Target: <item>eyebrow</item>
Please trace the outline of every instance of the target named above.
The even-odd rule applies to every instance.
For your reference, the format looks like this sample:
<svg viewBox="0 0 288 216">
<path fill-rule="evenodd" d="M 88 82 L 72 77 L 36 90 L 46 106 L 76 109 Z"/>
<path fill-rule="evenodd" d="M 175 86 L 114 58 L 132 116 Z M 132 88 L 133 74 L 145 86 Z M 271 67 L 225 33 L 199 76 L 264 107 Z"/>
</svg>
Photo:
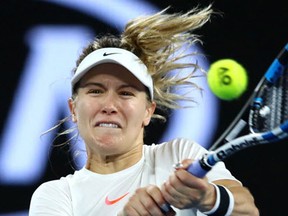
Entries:
<svg viewBox="0 0 288 216">
<path fill-rule="evenodd" d="M 94 82 L 88 82 L 84 84 L 82 84 L 78 87 L 83 88 L 90 86 L 96 86 L 103 87 L 104 89 L 104 85 L 102 83 Z"/>
<path fill-rule="evenodd" d="M 83 88 L 91 86 L 96 86 L 100 87 L 105 88 L 105 85 L 101 84 L 103 83 L 95 82 L 88 82 L 84 84 L 83 84 L 78 87 Z M 119 89 L 124 88 L 132 88 L 137 90 L 138 91 L 143 91 L 140 88 L 134 85 L 130 84 L 122 84 Z"/>
</svg>

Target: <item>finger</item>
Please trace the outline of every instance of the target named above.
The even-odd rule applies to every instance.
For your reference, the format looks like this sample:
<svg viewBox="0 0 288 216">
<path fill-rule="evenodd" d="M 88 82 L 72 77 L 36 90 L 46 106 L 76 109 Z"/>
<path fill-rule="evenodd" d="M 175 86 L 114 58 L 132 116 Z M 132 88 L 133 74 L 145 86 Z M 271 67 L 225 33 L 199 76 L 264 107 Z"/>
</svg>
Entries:
<svg viewBox="0 0 288 216">
<path fill-rule="evenodd" d="M 192 159 L 186 159 L 173 165 L 173 168 L 176 170 L 185 169 L 185 170 L 190 166 L 193 161 Z"/>
<path fill-rule="evenodd" d="M 183 165 L 183 169 L 187 169 L 190 164 L 194 162 L 193 161 L 192 159 L 185 159 L 181 161 L 182 165 Z"/>
<path fill-rule="evenodd" d="M 170 183 L 176 187 L 177 187 L 177 185 L 181 186 L 185 185 L 186 187 L 198 189 L 203 190 L 205 190 L 208 185 L 207 178 L 202 179 L 190 174 L 190 173 L 185 170 L 181 169 L 183 170 L 178 170 L 174 172 L 175 178 L 172 178 Z M 179 183 L 180 181 L 181 183 L 181 184 Z"/>
<path fill-rule="evenodd" d="M 171 195 L 176 196 L 180 196 L 183 194 L 188 194 L 191 189 L 194 189 L 188 185 L 192 183 L 194 179 L 193 175 L 191 178 L 191 175 L 184 170 L 179 170 L 170 175 L 168 181 L 166 181 L 166 188 L 170 193 Z M 186 180 L 186 178 L 189 178 L 189 180 Z"/>
<path fill-rule="evenodd" d="M 173 204 L 175 206 L 176 203 L 179 203 L 181 202 L 185 199 L 186 195 L 177 190 L 177 185 L 176 187 L 171 183 L 171 179 L 173 177 L 170 177 L 170 179 L 163 184 L 161 188 L 162 189 L 162 193 L 165 200 L 171 204 Z"/>
<path fill-rule="evenodd" d="M 140 215 L 136 210 L 135 208 L 128 204 L 129 205 L 125 205 L 123 211 L 118 214 L 117 216 L 138 216 Z"/>
<path fill-rule="evenodd" d="M 167 212 L 163 212 L 162 208 L 161 210 L 161 206 L 166 203 L 166 202 L 159 187 L 153 186 L 151 186 L 147 187 L 147 192 L 149 195 L 151 199 L 151 200 L 148 199 L 142 202 L 145 202 L 145 206 L 147 207 L 150 214 L 153 215 L 165 215 L 163 214 Z M 174 212 L 172 209 L 171 210 Z"/>
<path fill-rule="evenodd" d="M 143 188 L 138 188 L 135 192 L 135 194 L 130 197 L 128 203 L 125 205 L 124 210 L 125 216 L 132 216 L 145 215 L 149 215 L 147 210 L 143 202 L 143 200 L 149 199 L 149 197 Z"/>
<path fill-rule="evenodd" d="M 165 201 L 161 192 L 160 188 L 159 188 L 155 186 L 148 186 L 147 189 L 147 193 L 150 194 L 148 195 L 152 197 L 155 202 L 156 203 L 160 205 L 164 203 L 165 203 Z"/>
<path fill-rule="evenodd" d="M 130 204 L 137 213 L 137 215 L 147 215 L 160 216 L 164 216 L 160 208 L 159 201 L 161 203 L 160 204 L 165 203 L 164 199 L 162 196 L 160 189 L 156 186 L 149 186 L 145 188 L 140 188 L 136 190 L 134 195 L 130 198 L 129 202 Z"/>
</svg>

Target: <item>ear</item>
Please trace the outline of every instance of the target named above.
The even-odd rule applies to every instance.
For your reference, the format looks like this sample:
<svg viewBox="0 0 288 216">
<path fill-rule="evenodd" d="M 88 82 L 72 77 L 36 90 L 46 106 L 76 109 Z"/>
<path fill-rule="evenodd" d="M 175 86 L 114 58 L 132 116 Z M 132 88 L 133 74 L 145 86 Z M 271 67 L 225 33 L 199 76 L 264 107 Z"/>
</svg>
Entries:
<svg viewBox="0 0 288 216">
<path fill-rule="evenodd" d="M 68 104 L 71 116 L 72 116 L 72 120 L 73 122 L 77 122 L 77 120 L 75 112 L 75 104 L 73 99 L 71 98 L 68 99 Z"/>
<path fill-rule="evenodd" d="M 147 106 L 146 111 L 146 115 L 144 119 L 143 124 L 145 126 L 149 125 L 151 118 L 156 108 L 156 104 L 154 101 L 152 102 Z"/>
</svg>

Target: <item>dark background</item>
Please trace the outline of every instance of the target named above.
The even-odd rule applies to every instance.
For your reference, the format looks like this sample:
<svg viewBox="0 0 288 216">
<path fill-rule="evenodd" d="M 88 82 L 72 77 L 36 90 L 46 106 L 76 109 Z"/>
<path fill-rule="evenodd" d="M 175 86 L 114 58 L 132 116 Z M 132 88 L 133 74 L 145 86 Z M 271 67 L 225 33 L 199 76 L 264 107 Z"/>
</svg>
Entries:
<svg viewBox="0 0 288 216">
<path fill-rule="evenodd" d="M 255 0 L 217 0 L 213 2 L 215 10 L 222 12 L 222 16 L 214 16 L 210 22 L 197 32 L 204 42 L 203 46 L 210 61 L 225 58 L 233 58 L 240 62 L 247 69 L 249 76 L 249 84 L 248 89 L 240 99 L 233 101 L 220 101 L 219 121 L 218 128 L 214 135 L 216 140 L 237 114 L 264 73 L 282 48 L 287 43 L 288 27 L 288 8 L 284 0 L 265 1 Z M 38 23 L 50 23 L 54 24 L 61 23 L 84 23 L 93 26 L 93 19 L 86 15 L 41 1 L 0 1 L 0 67 L 1 71 L 0 88 L 1 99 L 0 134 L 2 130 L 12 101 L 14 91 L 18 83 L 19 73 L 23 68 L 28 50 L 25 46 L 23 40 L 23 35 L 29 27 Z M 286 214 L 287 179 L 287 168 L 288 160 L 286 156 L 288 148 L 286 141 L 278 143 L 250 148 L 240 152 L 225 161 L 228 167 L 236 177 L 240 179 L 250 190 L 255 197 L 255 201 L 260 210 L 262 216 L 278 216 Z M 51 162 L 47 163 L 46 173 L 37 184 L 28 186 L 6 185 L 0 185 L 0 214 L 9 212 L 27 210 L 29 206 L 31 195 L 35 189 L 40 183 L 73 172 L 68 164 L 69 156 L 62 151 L 54 150 L 51 155 Z M 169 11 L 184 12 L 198 4 L 204 7 L 213 1 L 161 0 L 151 0 L 150 2 L 161 9 L 167 6 L 172 5 Z M 110 29 L 101 23 L 97 23 L 97 28 L 116 32 L 116 29 Z M 4 72 L 9 69 L 9 73 Z M 17 53 L 17 59 L 14 58 Z"/>
</svg>

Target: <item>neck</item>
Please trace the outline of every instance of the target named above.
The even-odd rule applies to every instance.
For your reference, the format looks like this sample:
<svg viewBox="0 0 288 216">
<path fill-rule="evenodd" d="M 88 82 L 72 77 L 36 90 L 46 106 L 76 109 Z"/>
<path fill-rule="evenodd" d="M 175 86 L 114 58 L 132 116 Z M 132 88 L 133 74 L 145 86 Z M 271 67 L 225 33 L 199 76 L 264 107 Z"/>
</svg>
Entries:
<svg viewBox="0 0 288 216">
<path fill-rule="evenodd" d="M 130 150 L 130 151 L 123 154 L 115 155 L 107 155 L 101 156 L 93 154 L 89 154 L 87 159 L 86 168 L 91 171 L 101 174 L 109 174 L 121 171 L 132 166 L 138 162 L 142 157 L 142 145 L 141 148 L 137 148 Z"/>
</svg>

